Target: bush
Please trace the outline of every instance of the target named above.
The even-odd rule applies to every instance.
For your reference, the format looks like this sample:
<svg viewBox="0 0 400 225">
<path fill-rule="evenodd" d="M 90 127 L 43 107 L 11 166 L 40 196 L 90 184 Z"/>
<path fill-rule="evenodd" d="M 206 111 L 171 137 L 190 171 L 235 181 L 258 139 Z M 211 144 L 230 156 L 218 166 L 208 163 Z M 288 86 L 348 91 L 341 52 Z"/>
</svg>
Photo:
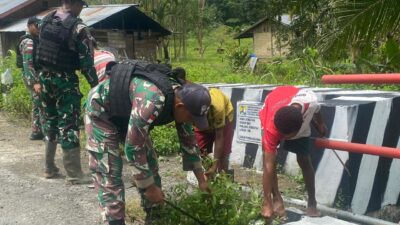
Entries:
<svg viewBox="0 0 400 225">
<path fill-rule="evenodd" d="M 232 182 L 226 175 L 218 175 L 210 184 L 210 188 L 212 189 L 212 194 L 202 192 L 197 189 L 191 192 L 187 185 L 179 185 L 174 187 L 167 197 L 173 204 L 183 209 L 203 222 L 208 225 L 242 225 L 247 224 L 258 219 L 261 208 L 261 195 L 252 189 L 249 193 L 244 193 L 240 185 Z M 197 225 L 197 223 L 180 212 L 167 205 L 161 211 L 161 215 L 163 219 L 162 225 L 174 225 L 178 224 L 189 225 Z"/>
<path fill-rule="evenodd" d="M 289 84 L 302 83 L 303 78 L 302 77 L 301 71 L 298 64 L 298 60 L 284 60 L 280 58 L 274 58 L 271 62 L 267 63 L 259 63 L 256 68 L 255 73 L 261 77 L 261 80 L 269 80 L 275 84 Z"/>
<path fill-rule="evenodd" d="M 234 71 L 243 69 L 248 61 L 249 60 L 248 49 L 249 48 L 239 46 L 236 42 L 235 44 L 234 44 L 228 48 L 228 50 L 226 54 L 226 57 L 228 60 L 230 68 Z"/>
<path fill-rule="evenodd" d="M 151 132 L 151 136 L 153 140 L 154 149 L 156 150 L 157 154 L 162 156 L 169 155 L 179 152 L 179 146 L 180 148 L 177 132 L 175 128 L 175 125 L 173 123 L 163 126 L 158 126 L 154 128 Z"/>
<path fill-rule="evenodd" d="M 23 117 L 28 119 L 30 116 L 32 104 L 30 95 L 22 79 L 22 73 L 21 69 L 17 68 L 15 63 L 16 55 L 14 51 L 9 51 L 9 55 L 3 58 L 0 58 L 0 74 L 4 72 L 8 69 L 10 69 L 13 79 L 13 86 L 10 90 L 5 98 L 1 97 L 1 103 L 0 107 L 4 110 L 9 114 L 13 116 Z"/>
</svg>

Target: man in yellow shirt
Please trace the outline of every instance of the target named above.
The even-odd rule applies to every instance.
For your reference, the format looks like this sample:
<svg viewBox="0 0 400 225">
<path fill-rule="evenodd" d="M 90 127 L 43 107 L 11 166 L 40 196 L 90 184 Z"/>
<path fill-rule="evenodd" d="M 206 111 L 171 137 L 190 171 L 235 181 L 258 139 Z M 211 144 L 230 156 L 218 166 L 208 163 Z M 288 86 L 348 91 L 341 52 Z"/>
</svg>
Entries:
<svg viewBox="0 0 400 225">
<path fill-rule="evenodd" d="M 200 130 L 195 127 L 195 134 L 200 149 L 203 156 L 205 156 L 212 152 L 214 144 L 214 162 L 211 168 L 206 172 L 210 175 L 222 171 L 228 172 L 229 162 L 229 156 L 231 152 L 233 135 L 234 131 L 233 126 L 234 112 L 232 104 L 229 98 L 223 94 L 221 90 L 214 88 L 210 88 L 209 91 L 211 98 L 211 103 L 207 118 L 208 118 L 209 128 L 206 130 Z"/>
</svg>

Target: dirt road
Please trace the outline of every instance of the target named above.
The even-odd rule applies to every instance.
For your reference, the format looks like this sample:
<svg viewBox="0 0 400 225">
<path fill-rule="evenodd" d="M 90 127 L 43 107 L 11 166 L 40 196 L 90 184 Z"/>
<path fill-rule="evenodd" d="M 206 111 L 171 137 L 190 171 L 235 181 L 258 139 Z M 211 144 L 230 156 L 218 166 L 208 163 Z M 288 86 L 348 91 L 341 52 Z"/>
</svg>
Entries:
<svg viewBox="0 0 400 225">
<path fill-rule="evenodd" d="M 56 179 L 43 179 L 44 152 L 44 145 L 42 141 L 30 141 L 28 138 L 30 134 L 30 129 L 7 121 L 3 114 L 0 114 L 0 225 L 82 225 L 91 225 L 104 224 L 101 219 L 94 190 L 89 188 L 85 185 L 74 186 L 67 184 L 64 178 Z M 61 156 L 61 150 L 57 149 L 56 162 L 64 175 L 65 173 L 62 167 Z M 133 187 L 132 189 L 127 190 L 127 198 L 137 197 L 136 191 Z M 87 158 L 86 153 L 82 152 L 84 171 L 88 173 L 87 164 Z"/>
</svg>

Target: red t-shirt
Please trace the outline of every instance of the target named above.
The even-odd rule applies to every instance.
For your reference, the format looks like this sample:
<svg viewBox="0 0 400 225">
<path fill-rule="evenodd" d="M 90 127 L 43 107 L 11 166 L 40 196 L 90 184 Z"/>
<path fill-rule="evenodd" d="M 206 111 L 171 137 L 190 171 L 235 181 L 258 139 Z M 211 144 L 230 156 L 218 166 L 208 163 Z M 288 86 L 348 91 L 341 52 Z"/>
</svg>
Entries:
<svg viewBox="0 0 400 225">
<path fill-rule="evenodd" d="M 282 86 L 275 89 L 269 94 L 265 100 L 264 105 L 262 109 L 259 114 L 261 125 L 263 132 L 262 143 L 264 151 L 276 153 L 277 147 L 280 141 L 283 137 L 280 133 L 275 126 L 274 122 L 274 118 L 275 114 L 280 108 L 296 103 L 301 105 L 302 109 L 301 111 L 303 116 L 303 123 L 298 133 L 292 139 L 310 136 L 311 132 L 310 123 L 315 113 L 319 111 L 320 107 L 317 101 L 317 97 L 314 92 L 305 89 L 301 89 L 291 86 Z"/>
<path fill-rule="evenodd" d="M 274 116 L 277 111 L 281 108 L 288 105 L 299 90 L 298 88 L 291 86 L 282 86 L 275 89 L 269 94 L 267 96 L 265 100 L 264 105 L 259 114 L 260 119 L 261 123 L 261 127 L 263 131 L 262 143 L 264 151 L 272 152 L 276 152 L 277 147 L 279 143 L 282 138 L 282 136 L 279 132 L 275 126 L 274 121 Z"/>
<path fill-rule="evenodd" d="M 262 143 L 264 151 L 277 153 L 275 152 L 280 141 L 283 137 L 281 133 L 275 128 L 274 118 L 276 111 L 285 106 L 295 103 L 301 105 L 301 112 L 303 115 L 303 123 L 300 129 L 297 133 L 291 140 L 303 137 L 309 137 L 311 133 L 310 123 L 315 113 L 319 111 L 320 109 L 315 93 L 309 90 L 301 89 L 291 86 L 276 87 L 265 99 L 264 105 L 259 114 L 261 123 L 261 127 L 263 131 Z"/>
</svg>

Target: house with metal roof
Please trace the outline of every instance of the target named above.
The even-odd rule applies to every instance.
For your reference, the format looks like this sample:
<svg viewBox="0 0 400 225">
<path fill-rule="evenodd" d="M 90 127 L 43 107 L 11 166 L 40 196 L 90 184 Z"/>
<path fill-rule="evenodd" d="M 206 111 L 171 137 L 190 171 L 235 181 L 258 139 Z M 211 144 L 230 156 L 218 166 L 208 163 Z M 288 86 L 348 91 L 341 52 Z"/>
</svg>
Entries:
<svg viewBox="0 0 400 225">
<path fill-rule="evenodd" d="M 257 58 L 261 59 L 266 58 L 270 58 L 274 56 L 281 56 L 286 54 L 289 50 L 288 46 L 288 42 L 293 36 L 289 28 L 293 19 L 288 15 L 282 15 L 276 18 L 265 17 L 235 36 L 234 38 L 239 40 L 246 38 L 253 38 L 253 45 L 254 53 Z M 282 39 L 282 35 L 278 35 L 279 31 L 280 33 L 284 32 L 286 37 Z"/>
<path fill-rule="evenodd" d="M 0 0 L 0 27 L 6 24 L 14 22 L 19 19 L 26 18 L 48 9 L 52 7 L 58 7 L 60 0 Z"/>
<path fill-rule="evenodd" d="M 92 5 L 82 10 L 80 17 L 87 26 L 91 27 L 91 32 L 99 46 L 115 49 L 118 53 L 120 57 L 127 58 L 144 58 L 150 60 L 157 60 L 157 52 L 161 47 L 161 38 L 172 33 L 138 9 L 138 5 L 134 4 L 117 4 L 115 5 Z M 28 17 L 15 20 L 5 25 L 0 26 L 0 55 L 6 55 L 9 49 L 14 49 L 20 36 L 24 34 Z M 38 18 L 42 18 L 57 8 L 50 8 L 35 14 Z M 23 10 L 24 6 L 18 10 Z M 17 11 L 13 8 L 12 10 Z"/>
</svg>

